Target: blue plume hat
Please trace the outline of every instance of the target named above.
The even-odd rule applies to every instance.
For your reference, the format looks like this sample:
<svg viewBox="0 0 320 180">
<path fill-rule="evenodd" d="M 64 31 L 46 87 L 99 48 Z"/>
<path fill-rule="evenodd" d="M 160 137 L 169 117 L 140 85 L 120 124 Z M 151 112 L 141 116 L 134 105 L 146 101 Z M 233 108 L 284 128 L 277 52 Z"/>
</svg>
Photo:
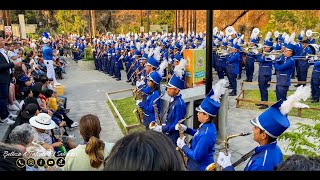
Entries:
<svg viewBox="0 0 320 180">
<path fill-rule="evenodd" d="M 136 50 L 135 53 L 136 56 L 142 56 L 141 51 L 140 50 Z"/>
<path fill-rule="evenodd" d="M 182 57 L 178 52 L 175 57 L 173 59 L 174 61 L 178 61 L 181 62 L 179 61 L 183 58 Z"/>
<path fill-rule="evenodd" d="M 165 87 L 170 88 L 176 88 L 180 90 L 184 89 L 184 80 L 183 80 L 180 78 L 175 74 L 174 73 L 167 85 L 165 85 Z"/>
<path fill-rule="evenodd" d="M 286 47 L 286 49 L 290 50 L 294 52 L 296 52 L 296 48 L 297 48 L 294 44 L 288 43 Z"/>
<path fill-rule="evenodd" d="M 153 67 L 158 68 L 159 67 L 159 63 L 153 56 L 151 57 L 147 60 L 146 66 L 147 65 L 149 65 Z"/>
<path fill-rule="evenodd" d="M 149 77 L 149 80 L 151 80 L 157 84 L 159 85 L 162 79 L 162 76 L 157 72 L 155 71 L 151 73 Z"/>
<path fill-rule="evenodd" d="M 264 42 L 264 46 L 268 47 L 272 47 L 273 45 L 272 38 L 269 38 L 268 40 Z"/>
<path fill-rule="evenodd" d="M 250 120 L 251 124 L 263 130 L 270 136 L 273 138 L 276 138 L 282 134 L 290 125 L 290 123 L 287 117 L 287 115 L 283 115 L 280 110 L 281 105 L 284 101 L 280 100 L 274 104 L 260 115 L 257 118 Z"/>
<path fill-rule="evenodd" d="M 220 107 L 220 103 L 210 98 L 210 97 L 215 94 L 214 93 L 213 89 L 211 89 L 211 90 L 202 102 L 199 107 L 196 108 L 196 111 L 201 112 L 203 112 L 209 114 L 209 115 L 214 117 L 218 114 Z"/>
</svg>

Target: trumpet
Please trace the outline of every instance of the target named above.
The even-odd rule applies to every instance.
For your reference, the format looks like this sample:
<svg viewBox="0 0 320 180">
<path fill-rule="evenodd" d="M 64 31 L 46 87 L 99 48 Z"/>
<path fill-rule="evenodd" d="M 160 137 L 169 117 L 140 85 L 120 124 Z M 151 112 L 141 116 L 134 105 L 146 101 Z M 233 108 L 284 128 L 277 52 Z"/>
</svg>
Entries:
<svg viewBox="0 0 320 180">
<path fill-rule="evenodd" d="M 308 54 L 307 52 L 306 56 L 294 56 L 294 59 L 302 60 L 315 61 L 319 61 L 320 59 L 318 59 L 320 56 L 320 55 Z M 310 56 L 310 58 L 313 57 L 313 59 L 309 59 Z M 316 58 L 317 56 L 317 60 Z"/>
<path fill-rule="evenodd" d="M 240 136 L 246 136 L 252 134 L 249 132 L 242 132 L 244 133 L 235 134 L 227 136 L 224 140 L 224 145 L 225 143 L 224 150 L 225 155 L 228 155 L 229 143 L 228 141 L 232 138 Z M 206 171 L 215 171 L 216 169 L 216 163 L 212 163 L 210 164 L 206 167 Z"/>
<path fill-rule="evenodd" d="M 273 55 L 280 56 L 284 53 L 280 52 L 264 52 L 261 54 L 266 55 Z"/>
<path fill-rule="evenodd" d="M 314 32 L 310 29 L 306 31 L 306 35 L 308 38 L 312 36 L 313 34 L 317 34 L 318 35 L 313 37 L 315 38 L 319 38 L 320 35 L 319 32 Z"/>
<path fill-rule="evenodd" d="M 184 131 L 182 129 L 181 123 L 188 119 L 192 117 L 194 115 L 191 115 L 187 117 L 178 121 L 179 133 L 179 138 L 180 138 L 182 139 L 184 135 Z M 187 161 L 188 159 L 184 152 L 180 149 L 182 148 L 176 147 L 176 150 L 179 151 L 183 159 L 184 165 L 187 166 Z"/>
</svg>

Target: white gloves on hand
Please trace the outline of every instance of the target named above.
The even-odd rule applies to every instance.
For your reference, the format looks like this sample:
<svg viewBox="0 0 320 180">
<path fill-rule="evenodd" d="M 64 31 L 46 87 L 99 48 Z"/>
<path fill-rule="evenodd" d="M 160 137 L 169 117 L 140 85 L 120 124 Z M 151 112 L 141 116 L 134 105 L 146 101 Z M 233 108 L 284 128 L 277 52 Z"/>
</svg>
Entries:
<svg viewBox="0 0 320 180">
<path fill-rule="evenodd" d="M 162 132 L 162 126 L 157 124 L 156 125 L 154 128 L 151 129 L 158 132 Z M 151 123 L 152 123 L 152 122 L 151 121 Z"/>
<path fill-rule="evenodd" d="M 181 124 L 181 127 L 183 131 L 186 131 L 187 127 L 183 124 Z M 176 124 L 175 126 L 175 130 L 179 130 L 179 124 Z"/>
<path fill-rule="evenodd" d="M 183 146 L 186 145 L 185 140 L 186 136 L 183 136 L 182 140 L 180 137 L 177 139 L 177 146 L 182 149 Z"/>
<path fill-rule="evenodd" d="M 225 168 L 232 165 L 231 162 L 231 155 L 229 152 L 227 156 L 222 152 L 219 152 L 219 155 L 217 159 L 217 163 L 224 168 Z"/>
</svg>

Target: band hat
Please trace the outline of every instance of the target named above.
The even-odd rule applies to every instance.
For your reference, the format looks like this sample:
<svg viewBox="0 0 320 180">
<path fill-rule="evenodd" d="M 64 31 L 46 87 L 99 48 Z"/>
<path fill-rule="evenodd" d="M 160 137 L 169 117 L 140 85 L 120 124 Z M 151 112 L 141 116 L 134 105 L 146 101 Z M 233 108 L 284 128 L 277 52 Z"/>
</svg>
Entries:
<svg viewBox="0 0 320 180">
<path fill-rule="evenodd" d="M 220 108 L 220 103 L 217 102 L 211 99 L 210 96 L 213 95 L 213 90 L 210 91 L 210 92 L 205 98 L 202 102 L 199 107 L 196 108 L 196 111 L 201 112 L 203 112 L 210 115 L 210 116 L 215 117 L 217 115 Z"/>
<path fill-rule="evenodd" d="M 181 79 L 175 74 L 174 73 L 167 85 L 165 85 L 165 87 L 170 88 L 176 88 L 180 90 L 184 89 L 184 81 Z"/>
<path fill-rule="evenodd" d="M 266 132 L 270 137 L 275 138 L 276 138 L 282 134 L 290 125 L 290 123 L 287 117 L 287 115 L 283 115 L 279 109 L 284 101 L 280 100 L 271 106 L 259 116 L 257 118 L 250 120 L 251 124 L 258 127 L 262 130 Z"/>
<path fill-rule="evenodd" d="M 56 126 L 55 122 L 54 122 L 48 114 L 44 113 L 40 113 L 36 116 L 33 116 L 33 117 L 29 119 L 29 123 L 34 127 L 41 129 L 48 130 L 55 128 Z"/>
<path fill-rule="evenodd" d="M 162 76 L 157 72 L 155 71 L 151 73 L 148 79 L 152 81 L 158 85 L 159 85 L 162 79 Z"/>
<path fill-rule="evenodd" d="M 42 39 L 43 43 L 48 43 L 50 40 L 44 37 Z"/>
<path fill-rule="evenodd" d="M 149 65 L 153 67 L 158 68 L 159 67 L 159 63 L 153 56 L 151 57 L 147 60 L 146 66 L 147 65 Z"/>
</svg>

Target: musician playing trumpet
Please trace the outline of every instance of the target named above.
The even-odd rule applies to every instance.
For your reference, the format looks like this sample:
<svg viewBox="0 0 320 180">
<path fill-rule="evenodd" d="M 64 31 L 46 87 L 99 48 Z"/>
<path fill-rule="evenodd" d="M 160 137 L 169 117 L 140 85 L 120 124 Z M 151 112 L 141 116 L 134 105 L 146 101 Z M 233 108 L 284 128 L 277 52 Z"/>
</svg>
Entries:
<svg viewBox="0 0 320 180">
<path fill-rule="evenodd" d="M 265 42 L 263 46 L 263 50 L 264 52 L 263 54 L 259 54 L 257 57 L 257 58 L 259 62 L 258 83 L 258 84 L 260 92 L 261 101 L 268 101 L 268 83 L 271 79 L 272 73 L 272 61 L 275 60 L 275 56 L 273 55 L 265 55 L 264 53 L 265 53 L 271 52 L 273 45 L 272 38 L 269 38 L 269 36 L 267 36 Z M 268 108 L 268 105 L 261 104 L 257 104 L 255 105 L 260 106 L 259 109 L 264 109 Z"/>
<path fill-rule="evenodd" d="M 220 106 L 220 99 L 221 95 L 226 93 L 228 82 L 226 79 L 219 80 L 219 81 L 207 95 L 200 105 L 200 106 L 196 108 L 198 120 L 201 124 L 197 130 L 189 128 L 181 123 L 181 129 L 186 133 L 193 136 L 193 138 L 190 148 L 185 142 L 185 136 L 178 138 L 176 143 L 179 148 L 181 148 L 187 158 L 187 169 L 190 171 L 204 171 L 208 165 L 214 162 L 214 157 L 216 138 L 216 127 L 212 120 L 218 113 Z M 175 127 L 176 130 L 179 130 L 179 126 L 178 123 Z"/>
<path fill-rule="evenodd" d="M 309 44 L 307 40 L 302 40 L 302 46 L 299 52 L 301 53 L 295 55 L 299 56 L 296 61 L 298 61 L 297 76 L 298 81 L 306 81 L 307 79 L 308 70 L 310 66 L 310 65 L 307 58 L 300 58 L 302 57 L 306 57 L 308 53 L 309 54 L 312 54 L 312 52 L 309 46 Z M 303 84 L 298 84 L 294 86 L 297 87 L 301 85 L 306 85 L 305 83 Z M 297 49 L 298 51 L 300 47 L 298 45 Z"/>
</svg>

